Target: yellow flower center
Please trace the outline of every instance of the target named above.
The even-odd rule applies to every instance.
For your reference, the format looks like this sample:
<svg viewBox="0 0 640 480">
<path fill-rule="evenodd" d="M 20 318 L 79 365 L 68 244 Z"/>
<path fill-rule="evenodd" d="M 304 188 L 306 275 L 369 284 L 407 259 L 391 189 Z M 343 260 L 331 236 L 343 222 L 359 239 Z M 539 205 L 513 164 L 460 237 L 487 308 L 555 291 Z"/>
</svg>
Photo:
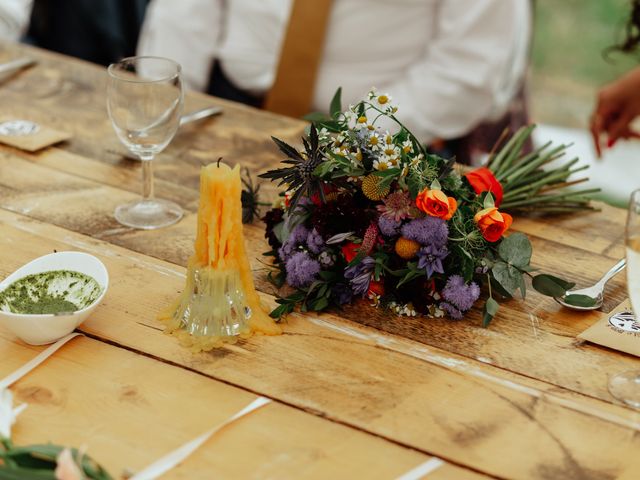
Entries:
<svg viewBox="0 0 640 480">
<path fill-rule="evenodd" d="M 388 168 L 388 164 L 384 162 L 380 162 L 378 166 L 378 170 L 386 170 Z"/>
<path fill-rule="evenodd" d="M 369 143 L 372 145 L 378 145 L 379 142 L 378 137 L 374 136 L 372 136 L 371 138 L 370 136 Z"/>
<path fill-rule="evenodd" d="M 358 123 L 362 124 L 367 122 L 367 117 L 365 116 L 360 116 L 357 121 L 358 121 Z"/>
<path fill-rule="evenodd" d="M 380 95 L 378 98 L 378 103 L 382 105 L 386 104 L 389 100 L 389 98 L 385 95 Z"/>
</svg>

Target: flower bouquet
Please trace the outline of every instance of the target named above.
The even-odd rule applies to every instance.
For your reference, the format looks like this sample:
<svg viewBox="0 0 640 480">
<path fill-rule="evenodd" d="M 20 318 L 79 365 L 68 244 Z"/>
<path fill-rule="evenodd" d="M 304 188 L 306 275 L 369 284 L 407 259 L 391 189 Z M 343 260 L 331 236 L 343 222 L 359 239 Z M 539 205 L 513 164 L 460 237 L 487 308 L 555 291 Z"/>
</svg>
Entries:
<svg viewBox="0 0 640 480">
<path fill-rule="evenodd" d="M 286 158 L 283 167 L 261 174 L 287 189 L 264 218 L 274 269 L 268 278 L 279 287 L 286 283 L 296 291 L 277 300 L 279 305 L 270 315 L 279 319 L 299 306 L 302 311 L 318 311 L 350 303 L 354 298 L 366 298 L 375 306 L 387 308 L 400 315 L 463 318 L 485 291 L 483 325 L 487 326 L 498 310 L 497 299 L 513 297 L 519 289 L 523 298 L 526 290 L 524 276 L 531 276 L 531 243 L 523 233 L 506 234 L 512 223 L 511 211 L 557 213 L 591 209 L 589 195 L 599 190 L 568 188 L 587 179 L 568 181 L 571 175 L 587 167 L 576 167 L 577 158 L 551 168 L 544 167 L 563 156 L 566 147 L 547 144 L 527 154 L 523 148 L 534 127 L 521 129 L 491 154 L 486 166 L 465 172 L 452 161 L 431 154 L 398 119 L 390 96 L 371 90 L 364 100 L 342 112 L 339 89 L 332 102 L 329 117 L 314 117 L 300 151 L 278 139 L 273 139 Z M 566 291 L 572 285 L 551 275 L 533 276 L 533 287 L 548 295 Z M 381 122 L 395 127 L 392 132 L 378 127 Z"/>
</svg>

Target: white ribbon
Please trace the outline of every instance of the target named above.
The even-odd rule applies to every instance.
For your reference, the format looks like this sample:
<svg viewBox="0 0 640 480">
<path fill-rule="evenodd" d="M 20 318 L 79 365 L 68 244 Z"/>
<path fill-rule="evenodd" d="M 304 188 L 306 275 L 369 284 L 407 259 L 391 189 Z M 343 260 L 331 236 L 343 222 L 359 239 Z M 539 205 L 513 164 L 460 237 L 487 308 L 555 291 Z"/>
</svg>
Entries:
<svg viewBox="0 0 640 480">
<path fill-rule="evenodd" d="M 210 430 L 173 451 L 158 460 L 129 478 L 129 480 L 154 480 L 168 471 L 174 468 L 188 457 L 200 447 L 216 433 L 228 425 L 271 402 L 271 400 L 263 397 L 259 397 L 246 407 L 234 415 Z"/>
<path fill-rule="evenodd" d="M 429 460 L 421 464 L 410 471 L 397 478 L 396 480 L 418 480 L 431 473 L 445 464 L 445 463 L 441 458 L 434 457 Z"/>
<path fill-rule="evenodd" d="M 17 370 L 0 381 L 0 390 L 7 388 L 27 374 L 42 363 L 66 343 L 77 336 L 83 335 L 79 333 L 71 333 L 50 346 Z"/>
</svg>

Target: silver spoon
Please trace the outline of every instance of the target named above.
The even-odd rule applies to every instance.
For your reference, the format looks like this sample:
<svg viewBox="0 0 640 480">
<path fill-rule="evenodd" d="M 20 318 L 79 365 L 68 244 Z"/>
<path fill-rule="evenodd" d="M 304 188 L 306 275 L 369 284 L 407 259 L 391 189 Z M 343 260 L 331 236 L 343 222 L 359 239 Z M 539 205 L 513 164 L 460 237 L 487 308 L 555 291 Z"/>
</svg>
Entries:
<svg viewBox="0 0 640 480">
<path fill-rule="evenodd" d="M 578 310 L 593 310 L 598 308 L 602 305 L 604 289 L 607 282 L 626 267 L 626 260 L 623 259 L 618 262 L 595 284 L 589 287 L 580 289 L 567 291 L 563 297 L 554 297 L 557 302 L 568 308 Z M 582 306 L 568 303 L 564 300 L 569 296 L 573 296 L 574 295 L 588 297 L 593 300 L 593 304 Z"/>
</svg>

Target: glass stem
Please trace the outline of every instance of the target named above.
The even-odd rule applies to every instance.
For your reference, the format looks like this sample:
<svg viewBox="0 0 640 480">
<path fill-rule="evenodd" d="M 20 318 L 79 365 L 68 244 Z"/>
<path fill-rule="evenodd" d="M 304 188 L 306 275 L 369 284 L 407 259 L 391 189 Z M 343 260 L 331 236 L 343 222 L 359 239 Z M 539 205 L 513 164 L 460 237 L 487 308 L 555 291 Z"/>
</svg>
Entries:
<svg viewBox="0 0 640 480">
<path fill-rule="evenodd" d="M 143 186 L 143 201 L 152 200 L 154 197 L 154 189 L 153 166 L 153 156 L 149 157 L 145 157 L 141 158 L 142 164 Z"/>
</svg>

